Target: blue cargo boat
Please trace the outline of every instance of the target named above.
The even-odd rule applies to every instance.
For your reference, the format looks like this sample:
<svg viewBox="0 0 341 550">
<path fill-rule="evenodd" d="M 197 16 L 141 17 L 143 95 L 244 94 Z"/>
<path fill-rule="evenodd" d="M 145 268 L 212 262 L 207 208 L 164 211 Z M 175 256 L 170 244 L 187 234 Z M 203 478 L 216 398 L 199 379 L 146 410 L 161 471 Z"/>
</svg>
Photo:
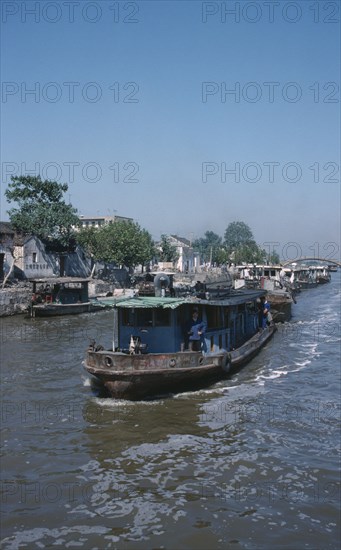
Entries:
<svg viewBox="0 0 341 550">
<path fill-rule="evenodd" d="M 110 396 L 114 398 L 135 400 L 204 387 L 224 377 L 250 360 L 271 337 L 276 329 L 274 323 L 261 330 L 259 326 L 260 310 L 260 298 L 266 294 L 264 290 L 245 290 L 241 291 L 230 291 L 227 297 L 211 299 L 207 293 L 205 299 L 190 297 L 135 297 L 117 302 L 113 301 L 114 321 L 112 350 L 107 350 L 93 341 L 86 353 L 84 369 L 104 386 Z M 185 328 L 194 307 L 207 327 L 201 338 L 199 351 L 193 351 Z"/>
</svg>

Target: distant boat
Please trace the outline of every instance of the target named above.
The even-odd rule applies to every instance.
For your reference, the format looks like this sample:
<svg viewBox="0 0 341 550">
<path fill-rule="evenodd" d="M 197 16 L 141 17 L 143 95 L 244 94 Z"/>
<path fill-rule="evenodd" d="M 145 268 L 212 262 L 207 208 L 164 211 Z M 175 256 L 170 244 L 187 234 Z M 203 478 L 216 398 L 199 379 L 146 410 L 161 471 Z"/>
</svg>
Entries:
<svg viewBox="0 0 341 550">
<path fill-rule="evenodd" d="M 260 288 L 267 291 L 267 298 L 271 306 L 271 311 L 274 322 L 285 322 L 290 320 L 292 316 L 292 305 L 297 302 L 295 296 L 297 292 L 293 279 L 290 282 L 291 271 L 286 269 L 279 265 L 251 265 L 245 266 L 237 266 L 236 272 L 238 277 L 235 280 L 235 288 Z"/>
<path fill-rule="evenodd" d="M 329 271 L 332 272 L 337 272 L 338 270 L 338 266 L 336 265 L 331 264 L 326 266 Z"/>
<path fill-rule="evenodd" d="M 102 310 L 105 306 L 104 302 L 99 303 L 96 299 L 89 299 L 88 292 L 88 287 L 89 279 L 72 277 L 56 277 L 52 278 L 43 278 L 31 280 L 33 288 L 31 303 L 29 310 L 31 317 L 45 317 L 67 315 L 71 315 Z"/>
<path fill-rule="evenodd" d="M 325 284 L 331 281 L 331 277 L 330 272 L 328 266 L 317 266 L 313 269 L 315 269 L 316 277 L 317 284 Z"/>
<path fill-rule="evenodd" d="M 113 398 L 137 400 L 206 386 L 225 377 L 229 373 L 247 363 L 273 335 L 275 328 L 274 323 L 262 330 L 259 329 L 259 301 L 266 291 L 231 291 L 229 296 L 223 298 L 203 299 L 192 297 L 136 297 L 118 302 L 113 301 L 114 313 L 114 340 L 112 350 L 105 350 L 102 346 L 92 342 L 86 353 L 84 367 L 89 374 L 106 389 L 107 393 Z M 207 325 L 207 329 L 201 339 L 201 351 L 192 351 L 184 329 L 194 307 L 198 309 L 199 315 Z"/>
</svg>

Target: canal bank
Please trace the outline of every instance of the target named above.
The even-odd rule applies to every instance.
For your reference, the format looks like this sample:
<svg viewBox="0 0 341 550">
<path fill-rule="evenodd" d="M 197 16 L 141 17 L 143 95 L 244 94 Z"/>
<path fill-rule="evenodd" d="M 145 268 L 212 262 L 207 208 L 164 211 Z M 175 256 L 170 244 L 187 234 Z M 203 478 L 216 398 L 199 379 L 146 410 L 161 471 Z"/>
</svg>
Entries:
<svg viewBox="0 0 341 550">
<path fill-rule="evenodd" d="M 18 314 L 22 314 L 26 312 L 31 300 L 32 291 L 30 283 L 20 283 L 20 284 L 7 288 L 0 290 L 0 317 L 4 317 Z"/>
<path fill-rule="evenodd" d="M 23 282 L 19 282 L 9 287 L 0 290 L 0 317 L 4 317 L 26 313 L 31 304 L 32 292 L 32 284 L 27 281 Z M 115 289 L 119 288 L 117 283 L 112 283 L 105 281 L 96 279 L 89 282 L 89 296 L 90 298 L 106 296 L 109 293 L 113 293 Z"/>
</svg>

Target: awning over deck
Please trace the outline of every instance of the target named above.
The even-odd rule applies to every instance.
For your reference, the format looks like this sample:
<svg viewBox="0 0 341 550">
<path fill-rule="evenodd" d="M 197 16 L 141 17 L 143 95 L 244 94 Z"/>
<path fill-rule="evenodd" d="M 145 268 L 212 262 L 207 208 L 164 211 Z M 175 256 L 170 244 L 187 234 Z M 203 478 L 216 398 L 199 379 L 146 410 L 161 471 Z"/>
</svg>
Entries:
<svg viewBox="0 0 341 550">
<path fill-rule="evenodd" d="M 86 283 L 90 282 L 91 279 L 87 278 L 73 277 L 48 277 L 46 278 L 42 278 L 30 279 L 28 280 L 32 283 L 39 284 L 48 284 L 52 285 L 59 284 L 80 283 Z"/>
<path fill-rule="evenodd" d="M 129 298 L 107 298 L 103 301 L 99 300 L 97 301 L 108 306 L 120 308 L 150 308 L 175 309 L 182 305 L 197 306 L 231 306 L 240 304 L 255 300 L 266 294 L 266 291 L 262 290 L 245 290 L 232 292 L 231 295 L 223 299 L 215 298 L 207 300 L 190 297 L 177 298 L 165 297 L 161 297 L 137 296 Z"/>
<path fill-rule="evenodd" d="M 168 309 L 166 308 L 176 309 L 180 305 L 189 301 L 185 298 L 153 297 L 136 297 L 121 299 L 110 298 L 102 302 L 113 307 L 126 308 L 159 308 Z M 97 300 L 100 302 L 102 300 Z"/>
</svg>

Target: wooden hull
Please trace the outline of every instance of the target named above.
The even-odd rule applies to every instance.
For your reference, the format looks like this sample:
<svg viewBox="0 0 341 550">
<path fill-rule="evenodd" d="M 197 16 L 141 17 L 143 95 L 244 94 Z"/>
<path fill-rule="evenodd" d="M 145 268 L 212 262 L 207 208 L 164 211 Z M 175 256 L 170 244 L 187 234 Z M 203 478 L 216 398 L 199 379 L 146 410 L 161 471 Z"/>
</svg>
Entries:
<svg viewBox="0 0 341 550">
<path fill-rule="evenodd" d="M 321 277 L 317 277 L 317 284 L 324 284 L 329 283 L 331 279 L 329 277 L 325 276 L 319 276 Z"/>
<path fill-rule="evenodd" d="M 44 304 L 31 306 L 30 311 L 31 317 L 46 317 L 68 315 L 73 315 L 82 313 L 99 311 L 104 309 L 102 305 L 90 302 L 75 304 Z"/>
<path fill-rule="evenodd" d="M 291 297 L 287 297 L 283 295 L 277 294 L 268 293 L 267 298 L 270 304 L 270 309 L 274 322 L 286 322 L 290 320 L 292 316 L 292 308 L 293 300 Z"/>
<path fill-rule="evenodd" d="M 318 283 L 314 281 L 315 282 L 299 281 L 298 279 L 297 284 L 298 284 L 300 289 L 303 290 L 314 288 L 316 287 Z"/>
<path fill-rule="evenodd" d="M 139 400 L 182 391 L 199 389 L 224 378 L 232 370 L 236 370 L 249 361 L 271 337 L 275 330 L 275 326 L 271 326 L 258 333 L 238 349 L 231 352 L 205 356 L 198 352 L 181 352 L 170 354 L 152 354 L 130 355 L 122 353 L 109 351 L 88 351 L 84 368 L 102 384 L 112 398 L 120 399 Z"/>
</svg>

